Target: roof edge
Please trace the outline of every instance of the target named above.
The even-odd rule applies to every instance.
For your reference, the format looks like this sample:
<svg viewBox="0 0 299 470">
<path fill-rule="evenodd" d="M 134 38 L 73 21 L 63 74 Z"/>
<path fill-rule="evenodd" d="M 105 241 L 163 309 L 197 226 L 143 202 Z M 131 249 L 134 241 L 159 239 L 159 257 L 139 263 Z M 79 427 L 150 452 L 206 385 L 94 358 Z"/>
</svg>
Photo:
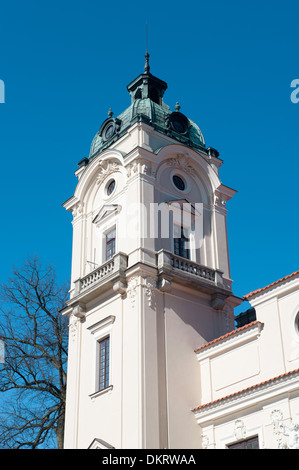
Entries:
<svg viewBox="0 0 299 470">
<path fill-rule="evenodd" d="M 235 392 L 224 397 L 219 398 L 208 403 L 203 404 L 191 410 L 193 412 L 197 412 L 209 407 L 212 407 L 226 401 L 251 392 L 256 389 L 266 387 L 272 383 L 277 383 L 285 379 L 289 378 L 293 376 L 299 375 L 299 368 L 294 370 L 290 371 L 275 377 L 266 380 L 248 387 L 242 390 Z"/>
<path fill-rule="evenodd" d="M 256 320 L 239 328 L 231 331 L 209 342 L 204 344 L 198 348 L 193 351 L 196 353 L 198 353 L 210 347 L 215 345 L 220 342 L 234 336 L 238 335 L 238 334 L 248 330 L 253 327 L 260 325 L 261 326 L 264 324 L 257 320 Z"/>
<path fill-rule="evenodd" d="M 297 276 L 298 275 L 299 277 L 299 270 L 298 270 L 270 284 L 264 287 L 251 292 L 243 296 L 244 300 L 248 300 L 254 296 L 259 295 L 257 294 L 262 293 L 269 289 L 273 288 L 273 287 L 278 285 Z"/>
</svg>

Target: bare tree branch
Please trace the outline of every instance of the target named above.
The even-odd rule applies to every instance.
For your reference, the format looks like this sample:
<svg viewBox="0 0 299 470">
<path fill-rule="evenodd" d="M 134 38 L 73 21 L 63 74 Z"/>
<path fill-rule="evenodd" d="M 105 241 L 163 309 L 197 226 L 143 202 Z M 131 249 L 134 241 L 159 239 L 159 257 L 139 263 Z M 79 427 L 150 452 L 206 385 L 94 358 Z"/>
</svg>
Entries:
<svg viewBox="0 0 299 470">
<path fill-rule="evenodd" d="M 49 447 L 49 442 L 53 442 L 53 433 L 55 433 L 58 447 L 63 447 L 63 429 L 66 388 L 67 339 L 68 331 L 67 320 L 58 312 L 65 304 L 68 294 L 67 285 L 59 286 L 56 280 L 55 271 L 51 266 L 43 267 L 37 257 L 27 258 L 22 269 L 14 269 L 13 274 L 6 284 L 0 285 L 0 338 L 4 341 L 5 349 L 5 361 L 0 367 L 0 390 L 10 397 L 4 409 L 0 410 L 0 448 L 36 448 L 40 446 Z"/>
</svg>

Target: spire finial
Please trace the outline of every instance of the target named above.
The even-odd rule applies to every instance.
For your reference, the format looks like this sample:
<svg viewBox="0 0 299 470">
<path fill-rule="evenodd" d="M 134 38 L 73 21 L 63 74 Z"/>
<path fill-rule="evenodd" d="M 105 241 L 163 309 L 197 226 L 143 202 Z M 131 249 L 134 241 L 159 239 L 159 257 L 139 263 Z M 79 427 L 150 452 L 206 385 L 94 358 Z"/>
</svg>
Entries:
<svg viewBox="0 0 299 470">
<path fill-rule="evenodd" d="M 110 107 L 108 113 L 109 118 L 111 118 L 113 115 L 112 109 Z"/>
<path fill-rule="evenodd" d="M 148 36 L 147 25 L 147 21 L 146 24 L 146 48 L 145 61 L 145 65 L 144 70 L 146 74 L 149 73 L 150 69 L 149 62 L 148 43 Z"/>
<path fill-rule="evenodd" d="M 180 106 L 178 102 L 176 102 L 175 109 L 177 112 L 180 110 Z"/>
</svg>

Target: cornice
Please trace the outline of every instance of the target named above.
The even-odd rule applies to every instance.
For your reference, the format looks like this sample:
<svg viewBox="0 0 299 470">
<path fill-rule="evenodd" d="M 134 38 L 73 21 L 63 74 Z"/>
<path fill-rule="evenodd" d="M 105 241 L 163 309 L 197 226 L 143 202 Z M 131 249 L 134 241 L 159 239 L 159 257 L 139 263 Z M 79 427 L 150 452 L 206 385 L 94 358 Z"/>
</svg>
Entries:
<svg viewBox="0 0 299 470">
<path fill-rule="evenodd" d="M 233 348 L 238 347 L 248 342 L 256 339 L 259 337 L 264 325 L 264 324 L 258 321 L 255 321 L 238 329 L 232 331 L 226 334 L 215 339 L 210 342 L 203 345 L 196 349 L 195 352 L 199 361 L 207 358 L 207 357 L 211 358 L 224 353 Z"/>
<path fill-rule="evenodd" d="M 268 400 L 273 400 L 278 394 L 280 397 L 284 394 L 288 394 L 295 391 L 299 392 L 299 369 L 294 370 L 280 375 L 231 394 L 208 403 L 199 406 L 191 411 L 194 412 L 198 424 L 203 424 L 209 421 L 217 419 L 226 414 L 240 411 L 246 407 L 250 407 L 258 405 L 261 409 L 265 405 Z"/>
</svg>

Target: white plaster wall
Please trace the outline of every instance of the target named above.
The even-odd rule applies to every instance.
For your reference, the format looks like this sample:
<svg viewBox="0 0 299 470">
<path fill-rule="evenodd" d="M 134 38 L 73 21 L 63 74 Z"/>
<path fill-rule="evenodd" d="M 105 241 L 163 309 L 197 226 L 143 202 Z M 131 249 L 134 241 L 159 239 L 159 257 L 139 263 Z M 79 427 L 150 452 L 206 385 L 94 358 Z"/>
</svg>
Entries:
<svg viewBox="0 0 299 470">
<path fill-rule="evenodd" d="M 91 222 L 105 204 L 118 204 L 123 207 L 114 220 L 117 227 L 117 252 L 123 252 L 129 255 L 127 276 L 130 280 L 137 275 L 137 285 L 131 289 L 130 285 L 124 298 L 109 291 L 97 298 L 96 303 L 86 305 L 86 319 L 77 323 L 70 338 L 70 348 L 66 429 L 66 447 L 87 448 L 95 438 L 102 439 L 117 448 L 197 448 L 200 444 L 200 428 L 195 422 L 191 411 L 200 396 L 200 379 L 194 349 L 224 332 L 225 321 L 218 319 L 222 313 L 211 309 L 211 295 L 200 293 L 197 288 L 175 286 L 170 293 L 155 292 L 154 303 L 149 304 L 148 293 L 144 286 L 144 279 L 147 274 L 156 274 L 151 270 L 155 264 L 155 250 L 161 245 L 149 237 L 142 237 L 142 217 L 138 203 L 161 202 L 166 196 L 179 197 L 178 191 L 170 185 L 171 169 L 165 166 L 164 161 L 184 153 L 184 147 L 180 144 L 154 154 L 147 151 L 172 141 L 160 139 L 146 126 L 138 124 L 111 149 L 104 152 L 82 171 L 74 197 L 65 205 L 70 209 L 80 206 L 80 211 L 76 212 L 74 223 L 73 259 L 72 283 L 93 269 L 86 261 L 104 262 L 96 229 L 105 230 L 112 221 L 109 217 L 95 227 Z M 229 273 L 227 265 L 225 211 L 218 216 L 216 225 L 211 216 L 210 205 L 213 200 L 213 192 L 220 182 L 216 174 L 205 160 L 196 153 L 188 149 L 188 158 L 196 170 L 197 176 L 186 175 L 191 183 L 189 195 L 193 202 L 204 202 L 206 214 L 204 247 L 199 259 L 212 267 L 223 267 L 228 277 Z M 114 388 L 96 395 L 94 383 L 96 370 L 95 338 L 90 329 L 99 322 L 112 315 L 116 319 L 111 325 L 111 384 Z M 97 181 L 101 164 L 100 159 L 106 164 L 111 160 L 118 164 L 118 169 L 114 175 L 117 181 L 116 191 L 110 198 L 106 198 L 103 189 L 109 180 Z M 146 262 L 142 279 L 134 270 L 140 261 Z M 122 219 L 125 205 L 132 209 L 130 221 Z M 141 166 L 145 160 L 151 169 L 148 175 Z M 170 250 L 168 239 L 161 246 Z M 161 169 L 161 176 L 155 178 Z M 215 235 L 218 230 L 220 239 Z M 125 230 L 130 231 L 124 236 Z"/>
</svg>

